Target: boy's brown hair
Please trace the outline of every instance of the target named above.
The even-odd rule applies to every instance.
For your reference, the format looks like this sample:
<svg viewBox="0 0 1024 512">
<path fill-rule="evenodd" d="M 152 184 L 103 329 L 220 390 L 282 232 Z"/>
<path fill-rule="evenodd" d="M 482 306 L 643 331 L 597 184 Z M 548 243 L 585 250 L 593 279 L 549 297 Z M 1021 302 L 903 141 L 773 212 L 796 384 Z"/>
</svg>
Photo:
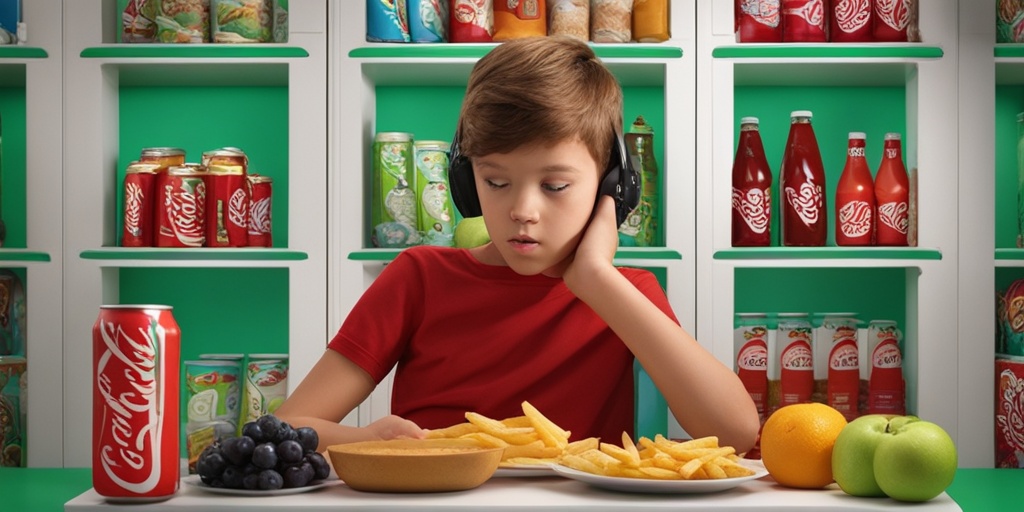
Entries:
<svg viewBox="0 0 1024 512">
<path fill-rule="evenodd" d="M 460 115 L 459 142 L 461 154 L 469 157 L 509 152 L 523 145 L 537 142 L 554 144 L 579 138 L 602 170 L 610 155 L 613 130 L 622 126 L 622 91 L 615 77 L 598 59 L 592 49 L 584 42 L 566 36 L 547 36 L 518 39 L 500 44 L 476 64 L 471 74 Z"/>
</svg>

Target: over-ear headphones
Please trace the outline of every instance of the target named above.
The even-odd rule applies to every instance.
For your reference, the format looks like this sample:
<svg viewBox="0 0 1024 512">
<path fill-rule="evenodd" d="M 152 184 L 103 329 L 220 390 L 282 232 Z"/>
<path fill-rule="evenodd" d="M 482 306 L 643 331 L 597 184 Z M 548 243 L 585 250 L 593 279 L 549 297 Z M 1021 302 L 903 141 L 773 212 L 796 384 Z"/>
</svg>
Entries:
<svg viewBox="0 0 1024 512">
<path fill-rule="evenodd" d="M 640 176 L 628 154 L 621 131 L 616 126 L 613 131 L 613 137 L 611 155 L 598 191 L 598 199 L 602 195 L 610 195 L 615 201 L 617 225 L 621 225 L 629 214 L 639 204 L 640 190 Z M 450 189 L 454 203 L 463 217 L 476 217 L 482 215 L 471 163 L 468 157 L 461 154 L 459 143 L 461 130 L 457 130 L 450 147 L 448 175 Z"/>
</svg>

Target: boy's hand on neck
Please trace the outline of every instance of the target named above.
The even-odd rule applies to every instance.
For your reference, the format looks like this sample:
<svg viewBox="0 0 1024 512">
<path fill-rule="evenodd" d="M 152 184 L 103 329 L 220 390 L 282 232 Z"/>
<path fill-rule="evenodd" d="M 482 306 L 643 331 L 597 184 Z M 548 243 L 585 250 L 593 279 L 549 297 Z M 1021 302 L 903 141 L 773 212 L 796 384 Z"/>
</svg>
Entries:
<svg viewBox="0 0 1024 512">
<path fill-rule="evenodd" d="M 609 196 L 601 196 L 591 220 L 585 229 L 572 259 L 564 271 L 563 278 L 568 288 L 576 295 L 586 302 L 588 297 L 601 292 L 600 277 L 609 270 L 615 272 L 613 261 L 618 245 L 618 228 L 616 224 L 614 200 Z"/>
</svg>

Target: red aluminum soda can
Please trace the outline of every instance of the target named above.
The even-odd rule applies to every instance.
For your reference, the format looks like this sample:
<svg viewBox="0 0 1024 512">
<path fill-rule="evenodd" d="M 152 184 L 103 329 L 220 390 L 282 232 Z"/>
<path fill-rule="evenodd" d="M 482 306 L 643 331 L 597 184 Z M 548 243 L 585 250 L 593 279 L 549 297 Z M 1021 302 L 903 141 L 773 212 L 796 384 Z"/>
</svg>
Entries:
<svg viewBox="0 0 1024 512">
<path fill-rule="evenodd" d="M 784 42 L 814 43 L 828 41 L 827 33 L 828 17 L 824 0 L 782 0 L 782 21 L 784 29 Z"/>
<path fill-rule="evenodd" d="M 169 167 L 166 173 L 158 175 L 157 180 L 156 206 L 157 232 L 156 247 L 203 247 L 205 240 L 205 224 L 206 196 L 205 173 L 197 163 Z"/>
<path fill-rule="evenodd" d="M 169 498 L 177 492 L 179 485 L 179 385 L 180 330 L 172 314 L 172 307 L 164 305 L 103 305 L 93 329 L 93 371 L 92 464 L 93 486 L 97 493 L 111 501 L 157 501 Z"/>
<path fill-rule="evenodd" d="M 161 166 L 157 163 L 143 163 L 135 161 L 127 167 L 124 183 L 122 246 L 127 247 L 152 247 L 154 242 L 154 234 L 155 184 L 157 173 Z"/>
<path fill-rule="evenodd" d="M 185 152 L 182 148 L 168 147 L 153 147 L 142 149 L 140 153 L 139 162 L 144 163 L 157 163 L 161 168 L 160 172 L 166 172 L 166 169 L 172 166 L 179 166 L 185 164 Z"/>
<path fill-rule="evenodd" d="M 248 235 L 250 188 L 247 179 L 247 159 L 243 151 L 233 148 L 224 148 L 203 153 L 203 165 L 206 171 L 206 245 L 210 247 L 243 247 L 248 245 Z"/>
<path fill-rule="evenodd" d="M 873 0 L 833 0 L 830 15 L 830 26 L 829 39 L 833 42 L 873 42 L 872 28 L 873 14 Z"/>
<path fill-rule="evenodd" d="M 736 29 L 738 33 L 738 41 L 742 43 L 783 42 L 783 28 L 781 12 L 781 0 L 736 0 L 735 5 Z"/>
<path fill-rule="evenodd" d="M 251 196 L 249 210 L 248 245 L 255 247 L 272 247 L 272 225 L 271 212 L 272 178 L 256 174 L 251 174 L 248 178 L 251 189 Z"/>
<path fill-rule="evenodd" d="M 875 40 L 881 42 L 908 42 L 908 28 L 911 16 L 910 12 L 911 0 L 874 0 L 874 10 L 873 35 Z"/>
</svg>

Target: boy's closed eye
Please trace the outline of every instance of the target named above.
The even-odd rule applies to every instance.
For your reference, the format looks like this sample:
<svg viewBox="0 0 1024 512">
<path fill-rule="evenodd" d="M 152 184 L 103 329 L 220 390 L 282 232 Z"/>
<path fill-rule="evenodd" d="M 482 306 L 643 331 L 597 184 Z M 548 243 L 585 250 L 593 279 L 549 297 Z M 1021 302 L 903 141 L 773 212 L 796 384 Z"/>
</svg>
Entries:
<svg viewBox="0 0 1024 512">
<path fill-rule="evenodd" d="M 544 183 L 540 186 L 546 190 L 552 192 L 562 192 L 569 188 L 570 184 L 566 182 L 553 182 L 551 183 Z M 485 182 L 489 189 L 498 190 L 508 187 L 509 183 L 507 181 L 488 179 L 484 179 Z"/>
</svg>

